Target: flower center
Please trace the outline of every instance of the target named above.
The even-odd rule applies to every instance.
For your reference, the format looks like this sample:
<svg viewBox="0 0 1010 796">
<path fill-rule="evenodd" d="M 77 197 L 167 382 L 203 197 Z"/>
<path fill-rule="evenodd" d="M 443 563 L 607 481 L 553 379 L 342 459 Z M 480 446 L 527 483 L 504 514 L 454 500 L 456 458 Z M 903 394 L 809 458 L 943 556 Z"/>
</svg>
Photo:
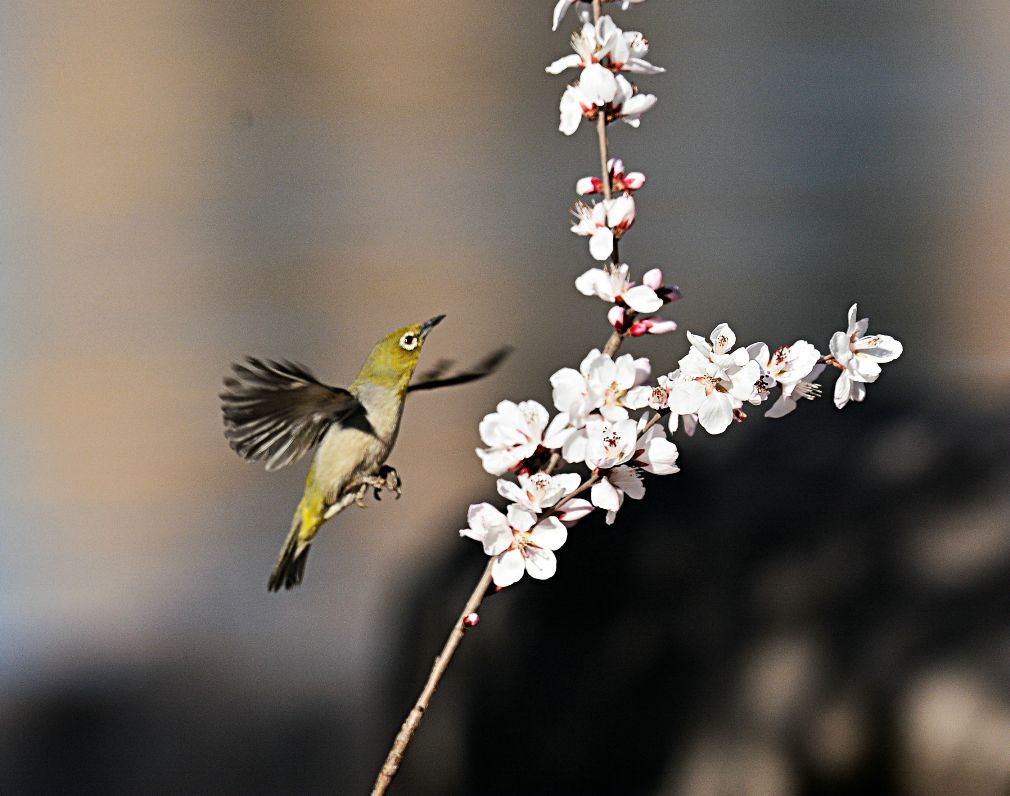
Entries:
<svg viewBox="0 0 1010 796">
<path fill-rule="evenodd" d="M 524 557 L 528 557 L 527 548 L 536 547 L 532 540 L 532 535 L 531 531 L 520 531 L 513 529 L 514 540 L 513 547 L 521 552 Z"/>
</svg>

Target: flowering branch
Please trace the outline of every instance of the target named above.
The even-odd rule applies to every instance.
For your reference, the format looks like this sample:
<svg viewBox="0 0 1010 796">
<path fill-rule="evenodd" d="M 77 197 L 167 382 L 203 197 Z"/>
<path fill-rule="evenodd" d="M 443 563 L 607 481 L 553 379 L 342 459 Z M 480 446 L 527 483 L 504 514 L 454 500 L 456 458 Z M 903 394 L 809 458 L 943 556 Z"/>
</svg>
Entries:
<svg viewBox="0 0 1010 796">
<path fill-rule="evenodd" d="M 553 577 L 557 568 L 556 552 L 568 541 L 568 530 L 597 508 L 604 510 L 607 524 L 613 524 L 626 498 L 643 499 L 646 489 L 642 474 L 663 476 L 679 472 L 677 446 L 666 436 L 680 431 L 692 436 L 699 427 L 714 436 L 747 419 L 744 405 L 761 406 L 776 388 L 780 394 L 764 416 L 778 419 L 797 409 L 800 399 L 814 400 L 822 394 L 818 380 L 829 365 L 840 372 L 833 393 L 837 408 L 865 399 L 866 385 L 878 379 L 882 365 L 901 356 L 902 344 L 889 335 L 867 335 L 868 320 L 857 320 L 856 304 L 849 309 L 847 329 L 831 336 L 826 355 L 804 339 L 772 349 L 762 342 L 736 347 L 736 335 L 727 323 L 717 324 L 707 339 L 687 331 L 688 350 L 674 369 L 652 380 L 650 359 L 617 354 L 625 338 L 670 333 L 678 324 L 654 314 L 682 297 L 678 287 L 666 285 L 660 268 L 648 269 L 636 283 L 630 265 L 620 262 L 617 245 L 635 222 L 635 192 L 645 185 L 645 174 L 626 171 L 622 160 L 610 157 L 607 126 L 619 120 L 635 128 L 657 98 L 640 92 L 622 73 L 656 75 L 665 71 L 645 60 L 650 42 L 639 32 L 621 30 L 602 10 L 603 2 L 620 3 L 623 10 L 639 0 L 558 0 L 554 10 L 554 29 L 574 4 L 583 26 L 570 37 L 573 52 L 546 67 L 552 75 L 577 67 L 581 73 L 561 96 L 559 131 L 572 136 L 584 118 L 594 123 L 600 160 L 600 177 L 584 177 L 575 184 L 580 197 L 602 196 L 591 204 L 579 198 L 572 209 L 574 234 L 588 238 L 590 256 L 598 263 L 574 280 L 577 291 L 610 304 L 606 317 L 613 330 L 602 350 L 592 349 L 577 368 L 561 368 L 550 377 L 555 416 L 537 401 L 503 401 L 480 422 L 479 433 L 485 447 L 475 450 L 487 472 L 498 477 L 497 493 L 510 502 L 504 512 L 487 502 L 470 505 L 462 536 L 480 542 L 489 561 L 435 661 L 421 694 L 398 732 L 371 793 L 385 794 L 465 632 L 479 623 L 478 609 L 492 584 L 502 590 L 528 575 L 537 581 Z M 567 470 L 582 467 L 589 471 L 585 476 Z M 631 414 L 646 409 L 636 420 Z"/>
</svg>

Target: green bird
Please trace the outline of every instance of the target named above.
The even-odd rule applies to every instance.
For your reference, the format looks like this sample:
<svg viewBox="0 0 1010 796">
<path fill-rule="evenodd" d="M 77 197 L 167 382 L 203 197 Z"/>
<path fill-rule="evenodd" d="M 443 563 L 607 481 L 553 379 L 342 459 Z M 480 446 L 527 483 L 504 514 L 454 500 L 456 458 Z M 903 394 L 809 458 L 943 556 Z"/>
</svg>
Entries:
<svg viewBox="0 0 1010 796">
<path fill-rule="evenodd" d="M 400 480 L 394 468 L 385 465 L 398 434 L 406 396 L 411 391 L 464 383 L 491 373 L 508 353 L 508 349 L 497 350 L 471 371 L 446 377 L 452 362 L 442 362 L 420 382 L 411 384 L 421 350 L 431 329 L 446 316 L 439 315 L 429 320 L 392 331 L 376 343 L 355 380 L 345 389 L 322 384 L 306 367 L 295 363 L 247 358 L 245 364 L 232 363 L 233 375 L 224 379 L 225 391 L 221 393 L 226 438 L 233 449 L 245 460 L 263 462 L 269 472 L 293 463 L 316 447 L 303 495 L 295 511 L 287 538 L 267 584 L 270 591 L 289 589 L 302 582 L 308 551 L 321 525 L 353 503 L 360 504 L 370 488 L 378 500 L 383 488 L 400 495 Z"/>
</svg>

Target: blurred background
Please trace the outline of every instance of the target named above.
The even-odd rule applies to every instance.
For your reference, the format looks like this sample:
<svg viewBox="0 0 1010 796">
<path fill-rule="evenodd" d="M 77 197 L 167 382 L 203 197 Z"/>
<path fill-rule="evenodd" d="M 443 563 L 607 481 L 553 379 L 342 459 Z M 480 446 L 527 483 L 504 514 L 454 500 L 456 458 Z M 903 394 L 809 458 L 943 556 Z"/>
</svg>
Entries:
<svg viewBox="0 0 1010 796">
<path fill-rule="evenodd" d="M 494 484 L 474 455 L 479 420 L 501 399 L 550 401 L 548 376 L 605 341 L 604 305 L 575 293 L 572 279 L 592 264 L 585 243 L 566 230 L 575 179 L 596 172 L 595 139 L 586 125 L 570 140 L 557 133 L 557 103 L 566 81 L 542 70 L 567 51 L 574 13 L 552 34 L 549 3 L 452 2 L 3 2 L 0 30 L 0 360 L 4 375 L 0 415 L 0 793 L 364 793 L 485 560 L 477 545 L 457 539 L 468 503 L 494 498 Z M 1005 794 L 1010 786 L 1010 353 L 1010 8 L 1004 1 L 655 2 L 616 15 L 624 28 L 644 30 L 667 74 L 638 81 L 660 100 L 638 131 L 615 124 L 611 151 L 650 177 L 621 253 L 639 272 L 658 265 L 687 297 L 666 313 L 697 333 L 729 320 L 743 342 L 811 340 L 823 349 L 855 300 L 874 330 L 898 336 L 907 351 L 870 389 L 868 402 L 837 412 L 826 398 L 774 423 L 756 417 L 721 436 L 680 440 L 682 474 L 649 482 L 649 500 L 627 506 L 613 529 L 585 521 L 560 553 L 558 576 L 490 597 L 435 700 L 393 790 L 398 793 Z M 507 342 L 516 352 L 496 376 L 473 385 L 412 396 L 393 462 L 406 483 L 403 499 L 348 513 L 324 529 L 300 590 L 270 596 L 265 583 L 301 489 L 305 463 L 274 474 L 241 462 L 224 443 L 216 394 L 229 362 L 247 354 L 300 360 L 333 384 L 347 384 L 383 332 L 445 312 L 422 357 L 469 363 Z M 680 333 L 631 345 L 665 372 L 686 350 Z"/>
</svg>

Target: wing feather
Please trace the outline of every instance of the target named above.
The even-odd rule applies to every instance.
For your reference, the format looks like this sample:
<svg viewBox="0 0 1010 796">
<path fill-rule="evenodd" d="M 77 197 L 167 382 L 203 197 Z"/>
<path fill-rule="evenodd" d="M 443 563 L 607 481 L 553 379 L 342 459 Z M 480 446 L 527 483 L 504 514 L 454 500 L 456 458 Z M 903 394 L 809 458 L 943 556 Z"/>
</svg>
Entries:
<svg viewBox="0 0 1010 796">
<path fill-rule="evenodd" d="M 361 405 L 349 391 L 321 383 L 305 366 L 287 361 L 262 360 L 250 357 L 243 363 L 232 363 L 233 375 L 224 379 L 225 390 L 220 394 L 226 437 L 231 447 L 245 460 L 264 462 L 267 470 L 275 470 L 297 461 L 316 445 L 330 427 L 362 409 Z"/>
<path fill-rule="evenodd" d="M 451 372 L 454 363 L 450 360 L 441 360 L 430 370 L 421 375 L 417 380 L 409 385 L 408 392 L 433 389 L 462 384 L 477 380 L 493 373 L 508 356 L 512 351 L 511 347 L 504 347 L 493 351 L 468 371 Z"/>
</svg>

